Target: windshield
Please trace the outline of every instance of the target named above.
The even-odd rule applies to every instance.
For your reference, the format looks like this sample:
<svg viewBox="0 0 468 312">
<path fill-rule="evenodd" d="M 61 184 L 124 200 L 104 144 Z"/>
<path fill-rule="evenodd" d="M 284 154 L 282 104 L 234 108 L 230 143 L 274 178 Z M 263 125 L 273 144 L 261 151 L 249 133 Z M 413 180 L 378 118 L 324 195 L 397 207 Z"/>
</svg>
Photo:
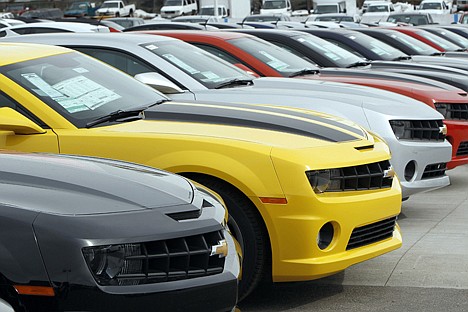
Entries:
<svg viewBox="0 0 468 312">
<path fill-rule="evenodd" d="M 372 5 L 368 7 L 367 12 L 371 13 L 374 12 L 389 12 L 389 6 L 387 5 Z"/>
<path fill-rule="evenodd" d="M 109 2 L 107 3 L 103 3 L 100 8 L 118 8 L 118 2 Z"/>
<path fill-rule="evenodd" d="M 338 13 L 338 9 L 337 5 L 317 5 L 313 13 L 316 14 L 337 13 Z"/>
<path fill-rule="evenodd" d="M 417 34 L 434 43 L 439 46 L 443 49 L 447 51 L 456 51 L 460 49 L 461 48 L 447 40 L 429 32 L 424 30 L 422 31 L 418 31 Z"/>
<path fill-rule="evenodd" d="M 87 9 L 87 7 L 86 3 L 80 3 L 74 2 L 74 4 L 73 2 L 69 8 L 70 10 Z"/>
<path fill-rule="evenodd" d="M 244 79 L 250 80 L 254 78 L 241 70 L 203 50 L 181 41 L 171 40 L 172 41 L 149 43 L 144 44 L 140 46 L 168 61 L 180 69 L 205 86 L 210 89 L 217 87 L 221 83 L 235 79 L 245 80 Z"/>
<path fill-rule="evenodd" d="M 326 21 L 343 22 L 354 22 L 354 18 L 350 16 L 319 16 L 315 18 L 315 21 Z"/>
<path fill-rule="evenodd" d="M 395 48 L 385 43 L 367 35 L 355 32 L 356 33 L 345 35 L 349 38 L 353 40 L 371 51 L 379 56 L 383 60 L 387 60 L 389 61 L 397 59 L 397 58 L 407 56 L 406 54 Z"/>
<path fill-rule="evenodd" d="M 265 9 L 281 9 L 286 8 L 286 1 L 284 0 L 280 0 L 276 1 L 274 0 L 272 1 L 265 1 L 263 4 L 262 8 Z"/>
<path fill-rule="evenodd" d="M 203 15 L 214 16 L 214 7 L 202 7 L 200 11 L 200 15 Z M 223 15 L 223 9 L 222 7 L 218 7 L 218 15 Z"/>
<path fill-rule="evenodd" d="M 442 8 L 441 3 L 424 3 L 420 6 L 420 10 L 442 10 Z"/>
<path fill-rule="evenodd" d="M 247 52 L 259 60 L 275 70 L 283 76 L 288 77 L 292 74 L 305 69 L 319 70 L 319 68 L 313 64 L 288 51 L 268 42 L 255 38 L 239 38 L 235 39 L 229 40 L 230 43 L 239 48 Z"/>
<path fill-rule="evenodd" d="M 397 31 L 394 32 L 385 34 L 385 35 L 394 39 L 400 42 L 406 46 L 416 51 L 417 51 L 417 55 L 431 55 L 435 54 L 439 52 L 438 50 L 423 42 L 403 33 L 401 33 Z"/>
<path fill-rule="evenodd" d="M 405 23 L 415 25 L 424 25 L 429 24 L 428 20 L 425 16 L 421 15 L 392 15 L 387 18 L 387 22 L 396 23 Z"/>
<path fill-rule="evenodd" d="M 167 0 L 164 4 L 164 6 L 182 6 L 182 0 Z"/>
<path fill-rule="evenodd" d="M 11 79 L 36 96 L 72 123 L 79 128 L 84 128 L 88 122 L 97 118 L 119 110 L 131 110 L 136 108 L 150 105 L 165 99 L 165 97 L 151 88 L 139 82 L 127 75 L 89 57 L 76 53 L 66 53 L 13 64 L 0 68 L 0 72 Z"/>
<path fill-rule="evenodd" d="M 434 29 L 436 28 L 429 30 L 432 32 L 444 38 L 450 39 L 451 42 L 455 42 L 456 44 L 457 45 L 464 48 L 468 48 L 468 40 L 465 38 L 461 36 L 446 30 L 442 29 Z"/>
<path fill-rule="evenodd" d="M 331 60 L 338 67 L 347 67 L 353 64 L 361 62 L 365 62 L 365 59 L 361 58 L 350 52 L 338 46 L 323 39 L 313 36 L 304 35 L 294 36 L 294 39 L 302 43 L 321 55 L 322 55 Z"/>
</svg>

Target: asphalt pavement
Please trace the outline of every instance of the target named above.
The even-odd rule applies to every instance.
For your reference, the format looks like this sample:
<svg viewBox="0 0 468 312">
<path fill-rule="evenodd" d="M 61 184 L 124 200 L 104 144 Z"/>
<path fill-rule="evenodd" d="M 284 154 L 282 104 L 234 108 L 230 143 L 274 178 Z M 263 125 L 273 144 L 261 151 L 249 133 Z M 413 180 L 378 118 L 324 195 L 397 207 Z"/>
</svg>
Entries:
<svg viewBox="0 0 468 312">
<path fill-rule="evenodd" d="M 402 212 L 398 220 L 403 236 L 403 246 L 397 250 L 376 258 L 353 266 L 338 274 L 316 281 L 293 283 L 279 283 L 261 286 L 238 306 L 241 311 L 344 311 L 348 312 L 359 311 L 408 311 L 415 312 L 424 311 L 463 312 L 468 311 L 468 164 L 446 172 L 450 175 L 451 185 L 441 189 L 413 196 L 402 204 Z"/>
</svg>

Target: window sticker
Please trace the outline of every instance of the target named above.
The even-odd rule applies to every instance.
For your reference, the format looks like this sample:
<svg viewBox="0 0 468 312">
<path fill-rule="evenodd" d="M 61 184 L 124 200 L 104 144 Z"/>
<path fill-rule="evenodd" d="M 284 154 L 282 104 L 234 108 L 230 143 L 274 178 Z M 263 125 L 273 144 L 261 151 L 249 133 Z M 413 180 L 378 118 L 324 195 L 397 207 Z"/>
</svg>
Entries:
<svg viewBox="0 0 468 312">
<path fill-rule="evenodd" d="M 121 98 L 118 94 L 83 76 L 77 76 L 55 84 L 53 87 L 60 92 L 63 96 L 59 98 L 54 98 L 54 100 L 71 113 L 87 110 L 94 110 L 111 101 Z"/>
<path fill-rule="evenodd" d="M 171 54 L 163 54 L 163 57 L 170 61 L 172 63 L 193 75 L 199 73 L 201 73 L 200 72 L 184 62 L 175 56 Z"/>
<path fill-rule="evenodd" d="M 152 51 L 158 49 L 158 47 L 153 44 L 149 44 L 151 45 L 147 45 L 146 48 Z"/>
<path fill-rule="evenodd" d="M 78 73 L 82 74 L 84 73 L 88 73 L 89 71 L 87 69 L 80 67 L 76 68 L 73 69 L 73 70 Z"/>
<path fill-rule="evenodd" d="M 277 70 L 281 70 L 286 68 L 290 66 L 289 65 L 276 58 L 270 54 L 265 51 L 259 51 L 259 53 L 263 55 L 269 59 L 270 61 L 267 62 L 268 65 Z"/>
<path fill-rule="evenodd" d="M 22 76 L 22 77 L 38 88 L 41 92 L 41 93 L 54 99 L 58 97 L 63 97 L 64 95 L 55 89 L 35 73 L 25 73 L 20 75 Z"/>
<path fill-rule="evenodd" d="M 208 79 L 212 80 L 216 80 L 220 78 L 221 77 L 216 74 L 210 71 L 208 71 L 200 73 Z"/>
</svg>

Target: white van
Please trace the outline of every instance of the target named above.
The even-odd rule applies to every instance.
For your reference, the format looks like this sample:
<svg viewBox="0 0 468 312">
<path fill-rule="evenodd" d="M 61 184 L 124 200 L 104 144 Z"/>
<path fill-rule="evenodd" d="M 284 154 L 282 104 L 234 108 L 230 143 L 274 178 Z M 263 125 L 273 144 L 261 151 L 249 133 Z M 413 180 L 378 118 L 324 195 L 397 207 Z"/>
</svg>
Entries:
<svg viewBox="0 0 468 312">
<path fill-rule="evenodd" d="M 262 4 L 262 8 L 260 10 L 260 14 L 284 14 L 290 16 L 292 11 L 292 7 L 291 2 L 290 0 L 263 0 Z"/>
<path fill-rule="evenodd" d="M 161 17 L 166 18 L 172 18 L 178 16 L 189 15 L 193 15 L 197 13 L 197 4 L 196 0 L 166 0 L 163 6 L 160 11 Z"/>
</svg>

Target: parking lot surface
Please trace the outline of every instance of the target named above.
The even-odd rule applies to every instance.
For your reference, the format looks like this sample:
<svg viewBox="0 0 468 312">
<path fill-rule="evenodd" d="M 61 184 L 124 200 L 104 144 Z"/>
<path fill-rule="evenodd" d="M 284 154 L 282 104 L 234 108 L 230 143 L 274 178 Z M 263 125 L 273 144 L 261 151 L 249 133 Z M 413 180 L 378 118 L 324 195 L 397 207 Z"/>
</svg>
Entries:
<svg viewBox="0 0 468 312">
<path fill-rule="evenodd" d="M 296 283 L 280 283 L 272 285 L 263 285 L 239 305 L 240 311 L 419 311 L 468 311 L 468 164 L 448 171 L 451 181 L 451 186 L 431 192 L 415 195 L 403 203 L 399 222 L 403 235 L 403 246 L 399 249 L 382 256 L 354 266 L 336 275 L 316 281 Z"/>
</svg>

